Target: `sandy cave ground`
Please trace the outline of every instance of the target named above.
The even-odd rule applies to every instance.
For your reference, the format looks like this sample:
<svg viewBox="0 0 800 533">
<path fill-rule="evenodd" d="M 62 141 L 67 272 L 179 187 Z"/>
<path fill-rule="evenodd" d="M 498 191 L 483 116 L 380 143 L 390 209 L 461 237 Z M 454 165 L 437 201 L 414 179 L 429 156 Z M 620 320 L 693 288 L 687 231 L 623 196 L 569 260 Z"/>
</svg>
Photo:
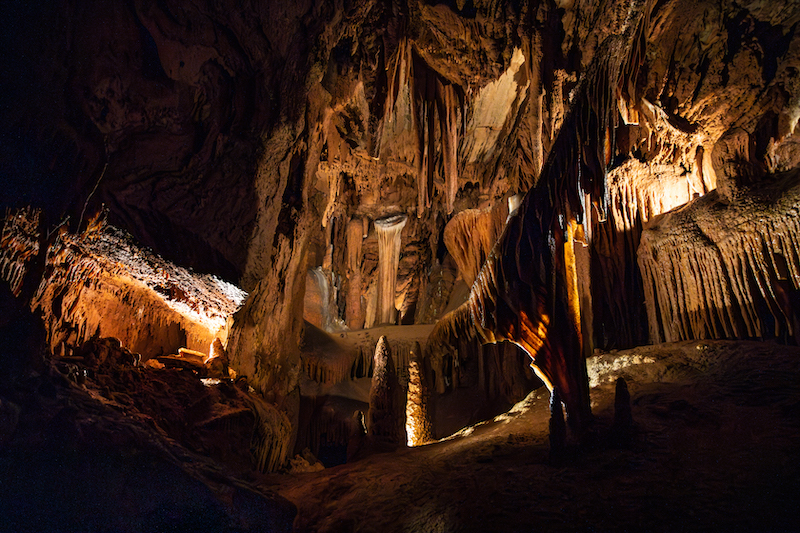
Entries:
<svg viewBox="0 0 800 533">
<path fill-rule="evenodd" d="M 544 388 L 535 391 L 507 413 L 440 442 L 395 453 L 374 455 L 358 462 L 306 474 L 264 476 L 261 487 L 274 490 L 297 505 L 296 532 L 357 531 L 442 531 L 800 531 L 800 348 L 758 342 L 692 341 L 643 347 L 592 357 L 589 362 L 592 405 L 595 416 L 595 445 L 558 465 L 550 461 L 548 439 L 549 395 Z M 612 445 L 607 438 L 614 412 L 614 382 L 619 375 L 628 380 L 636 432 L 628 446 Z"/>
</svg>

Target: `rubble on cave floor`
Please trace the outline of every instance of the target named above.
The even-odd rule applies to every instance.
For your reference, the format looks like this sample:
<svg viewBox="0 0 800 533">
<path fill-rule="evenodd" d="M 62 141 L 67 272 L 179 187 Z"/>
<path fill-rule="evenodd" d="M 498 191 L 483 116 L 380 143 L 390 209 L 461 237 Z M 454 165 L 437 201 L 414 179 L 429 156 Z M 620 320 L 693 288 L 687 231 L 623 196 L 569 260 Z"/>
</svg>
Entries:
<svg viewBox="0 0 800 533">
<path fill-rule="evenodd" d="M 277 492 L 299 506 L 294 531 L 495 531 L 773 531 L 792 529 L 800 517 L 794 500 L 800 486 L 797 439 L 800 432 L 800 349 L 768 343 L 729 341 L 688 341 L 599 354 L 589 359 L 589 373 L 593 380 L 594 445 L 572 455 L 568 462 L 550 463 L 547 433 L 549 395 L 540 388 L 506 414 L 466 429 L 446 440 L 389 454 L 373 455 L 355 463 L 297 476 L 265 476 L 260 486 Z M 616 379 L 625 378 L 632 399 L 633 435 L 629 445 L 621 445 L 608 434 L 613 423 Z"/>
</svg>

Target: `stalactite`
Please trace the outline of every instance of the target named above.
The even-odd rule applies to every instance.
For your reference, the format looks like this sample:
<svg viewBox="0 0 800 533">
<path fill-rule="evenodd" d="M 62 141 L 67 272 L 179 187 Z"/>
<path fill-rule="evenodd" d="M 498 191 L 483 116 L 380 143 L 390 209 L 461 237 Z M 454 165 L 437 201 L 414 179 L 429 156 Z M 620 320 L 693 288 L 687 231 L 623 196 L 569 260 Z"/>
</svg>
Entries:
<svg viewBox="0 0 800 533">
<path fill-rule="evenodd" d="M 311 324 L 306 324 L 304 333 L 302 354 L 300 364 L 300 369 L 311 381 L 324 386 L 330 386 L 351 379 L 351 370 L 358 355 L 357 351 L 346 345 L 340 344 L 338 335 L 332 335 Z"/>
<path fill-rule="evenodd" d="M 24 208 L 17 211 L 6 210 L 0 241 L 0 278 L 4 279 L 9 285 L 13 294 L 19 297 L 24 279 L 31 265 L 31 261 L 38 255 L 40 246 L 39 242 L 40 236 L 39 231 L 40 211 L 29 208 Z"/>
<path fill-rule="evenodd" d="M 431 324 L 437 322 L 443 315 L 450 298 L 455 281 L 456 273 L 456 267 L 449 255 L 442 264 L 436 258 L 430 268 L 426 283 L 418 304 L 414 323 L 421 324 Z"/>
<path fill-rule="evenodd" d="M 307 438 L 301 446 L 307 446 L 315 455 L 320 455 L 320 450 L 326 447 L 339 447 L 346 450 L 353 433 L 353 425 L 351 419 L 346 414 L 326 403 L 329 399 L 323 396 L 319 405 L 315 407 L 307 428 Z"/>
<path fill-rule="evenodd" d="M 570 307 L 575 293 L 570 291 L 567 246 L 573 246 L 567 233 L 569 225 L 587 223 L 588 202 L 593 204 L 600 220 L 606 220 L 609 201 L 606 183 L 606 172 L 614 146 L 613 130 L 617 125 L 616 91 L 636 73 L 640 59 L 636 47 L 631 46 L 635 36 L 647 34 L 641 27 L 647 23 L 651 2 L 642 2 L 632 7 L 618 35 L 606 41 L 575 90 L 571 109 L 565 118 L 535 187 L 528 192 L 519 209 L 517 216 L 510 219 L 505 231 L 485 263 L 474 284 L 467 304 L 473 321 L 486 341 L 508 340 L 522 347 L 533 359 L 536 371 L 551 391 L 556 387 L 564 400 L 570 425 L 579 435 L 591 416 L 585 363 Z"/>
<path fill-rule="evenodd" d="M 800 193 L 797 174 L 792 172 L 762 183 L 732 199 L 723 199 L 714 191 L 684 207 L 655 218 L 643 233 L 639 253 L 639 263 L 643 275 L 651 341 L 656 342 L 709 338 L 752 338 L 787 337 L 799 340 L 800 306 L 796 303 L 800 282 Z"/>
<path fill-rule="evenodd" d="M 434 178 L 437 168 L 437 140 L 441 147 L 442 178 L 445 184 L 443 193 L 447 213 L 452 213 L 458 188 L 458 157 L 459 135 L 463 129 L 465 97 L 463 89 L 448 80 L 429 66 L 414 50 L 410 42 L 404 39 L 399 43 L 397 52 L 389 64 L 389 85 L 383 122 L 384 129 L 395 116 L 395 109 L 405 90 L 409 89 L 413 119 L 412 127 L 416 132 L 418 146 L 416 159 L 417 171 L 417 214 L 420 218 L 430 208 L 434 189 Z"/>
<path fill-rule="evenodd" d="M 436 88 L 436 100 L 442 148 L 442 169 L 444 174 L 446 211 L 449 215 L 453 212 L 455 199 L 458 189 L 458 164 L 457 153 L 459 141 L 459 115 L 463 98 L 459 99 L 455 86 L 451 84 L 443 84 L 441 79 L 437 79 Z M 432 135 L 432 129 L 427 134 Z"/>
<path fill-rule="evenodd" d="M 376 232 L 378 236 L 379 252 L 378 297 L 378 304 L 376 322 L 383 324 L 394 324 L 396 320 L 395 294 L 401 242 L 401 233 L 408 218 L 404 215 L 397 215 L 388 218 L 375 221 Z"/>
<path fill-rule="evenodd" d="M 141 353 L 145 358 L 167 353 L 176 353 L 181 346 L 204 351 L 217 336 L 227 337 L 227 320 L 247 295 L 237 288 L 212 276 L 199 275 L 174 265 L 137 246 L 127 234 L 106 224 L 102 217 L 93 219 L 83 233 L 75 236 L 63 229 L 52 233 L 44 260 L 44 277 L 35 281 L 37 288 L 30 301 L 31 307 L 41 313 L 48 335 L 48 343 L 54 354 L 67 355 L 95 335 L 118 338 L 130 350 Z M 32 227 L 29 220 L 27 233 L 15 236 L 4 233 L 3 247 L 0 251 L 4 273 L 19 273 L 19 267 L 5 268 L 6 264 L 17 264 L 22 257 L 32 257 L 29 250 L 39 250 L 38 228 L 31 234 Z M 10 232 L 12 228 L 23 229 L 19 221 L 13 220 L 3 227 Z M 22 253 L 21 245 L 29 251 Z"/>
<path fill-rule="evenodd" d="M 471 287 L 497 239 L 501 234 L 505 224 L 508 212 L 506 210 L 508 204 L 499 201 L 495 206 L 481 210 L 470 209 L 459 212 L 449 221 L 444 230 L 443 236 L 446 247 L 458 266 L 460 274 L 466 284 Z"/>
<path fill-rule="evenodd" d="M 369 440 L 379 446 L 395 447 L 404 441 L 401 437 L 401 429 L 403 425 L 402 409 L 397 404 L 397 377 L 391 351 L 385 336 L 381 336 L 375 350 L 372 381 L 369 396 L 369 410 L 367 414 L 367 433 Z"/>
<path fill-rule="evenodd" d="M 305 305 L 312 308 L 305 310 L 310 313 L 308 320 L 327 332 L 335 332 L 345 330 L 346 325 L 339 315 L 339 311 L 337 303 L 338 295 L 338 277 L 329 269 L 318 267 L 308 271 L 312 281 L 311 285 L 307 282 L 306 298 Z M 315 290 L 311 290 L 312 286 Z"/>
<path fill-rule="evenodd" d="M 263 473 L 275 472 L 286 463 L 290 450 L 292 431 L 291 425 L 285 414 L 279 411 L 269 404 L 250 395 L 252 408 L 256 417 L 256 422 L 251 442 L 251 451 L 254 457 L 256 469 Z"/>
<path fill-rule="evenodd" d="M 431 422 L 428 410 L 428 403 L 430 393 L 424 368 L 424 358 L 420 344 L 416 342 L 411 351 L 408 369 L 408 383 L 406 409 L 406 430 L 409 446 L 418 446 L 432 441 L 432 433 Z"/>
</svg>

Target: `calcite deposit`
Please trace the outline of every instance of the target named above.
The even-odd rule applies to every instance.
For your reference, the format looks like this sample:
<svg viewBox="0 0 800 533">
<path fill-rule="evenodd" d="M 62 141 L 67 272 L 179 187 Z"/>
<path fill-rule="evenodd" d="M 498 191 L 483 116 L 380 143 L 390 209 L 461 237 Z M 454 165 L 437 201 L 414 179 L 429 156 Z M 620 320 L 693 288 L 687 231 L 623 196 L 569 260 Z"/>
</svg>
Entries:
<svg viewBox="0 0 800 533">
<path fill-rule="evenodd" d="M 619 421 L 605 423 L 595 396 L 601 386 L 587 362 L 606 353 L 621 372 L 629 360 L 615 352 L 653 343 L 729 339 L 795 344 L 799 341 L 800 255 L 798 248 L 800 73 L 800 8 L 796 1 L 748 2 L 698 0 L 518 1 L 491 0 L 239 1 L 72 0 L 63 2 L 5 2 L 0 8 L 4 84 L 0 108 L 0 279 L 0 328 L 7 347 L 0 358 L 0 429 L 0 468 L 6 468 L 29 440 L 59 461 L 52 435 L 72 434 L 102 411 L 101 435 L 127 430 L 132 437 L 116 441 L 128 453 L 155 439 L 159 465 L 194 487 L 216 483 L 207 476 L 185 475 L 184 449 L 219 462 L 254 483 L 275 472 L 307 477 L 309 485 L 270 481 L 299 503 L 329 478 L 320 465 L 360 473 L 408 456 L 429 459 L 432 479 L 448 475 L 440 450 L 469 450 L 474 425 L 492 419 L 503 428 L 505 412 L 542 385 L 553 406 L 528 421 L 553 426 L 551 463 L 571 469 L 592 449 L 636 454 L 639 443 L 663 441 L 637 432 L 651 402 L 667 418 L 678 412 L 691 424 L 695 411 L 680 402 L 663 407 L 626 374 L 619 388 Z M 486 512 L 476 521 L 444 511 L 436 496 L 384 513 L 399 530 L 487 529 L 490 499 L 471 505 Z M 214 526 L 244 531 L 262 526 L 237 503 L 238 485 L 225 480 L 207 500 Z M 346 501 L 340 512 L 322 504 L 295 521 L 297 531 L 385 530 L 386 520 L 360 524 Z M 647 530 L 657 521 L 612 520 L 585 511 L 595 522 L 562 521 L 576 529 Z M 170 522 L 168 511 L 130 512 L 136 530 Z M 276 504 L 264 512 L 286 529 L 290 508 Z M 762 414 L 788 435 L 796 426 L 781 413 Z M 347 480 L 335 480 L 331 502 L 346 499 Z M 497 430 L 500 451 L 515 447 L 515 435 Z M 72 404 L 65 428 L 47 429 Z M 666 375 L 644 373 L 638 379 L 661 384 Z M 531 530 L 526 524 L 498 520 L 509 530 Z M 710 413 L 696 411 L 728 423 L 734 412 Z M 710 369 L 717 350 L 697 354 Z M 754 516 L 770 516 L 762 499 Z M 480 461 L 504 461 L 488 451 Z M 68 528 L 81 529 L 73 513 Z"/>
<path fill-rule="evenodd" d="M 31 309 L 42 316 L 47 331 L 49 348 L 54 355 L 67 356 L 88 340 L 100 337 L 116 337 L 126 348 L 143 356 L 145 360 L 158 355 L 175 354 L 183 347 L 208 353 L 214 340 L 227 341 L 229 318 L 248 295 L 236 287 L 212 275 L 199 275 L 168 262 L 140 247 L 127 234 L 106 224 L 102 215 L 78 236 L 60 228 L 47 237 L 40 234 L 39 214 L 22 211 L 9 213 L 4 225 L 0 264 L 5 279 L 18 294 L 26 275 L 36 288 L 30 302 Z M 36 258 L 42 240 L 45 247 L 43 263 L 36 271 Z"/>
</svg>

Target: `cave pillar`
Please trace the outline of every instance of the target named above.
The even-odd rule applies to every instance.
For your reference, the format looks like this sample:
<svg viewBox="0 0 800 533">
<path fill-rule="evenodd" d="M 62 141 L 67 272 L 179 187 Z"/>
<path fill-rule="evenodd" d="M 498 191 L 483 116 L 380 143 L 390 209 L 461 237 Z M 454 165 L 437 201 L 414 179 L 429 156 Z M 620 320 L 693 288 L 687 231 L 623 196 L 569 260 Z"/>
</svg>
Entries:
<svg viewBox="0 0 800 533">
<path fill-rule="evenodd" d="M 396 284 L 401 242 L 401 233 L 407 221 L 407 217 L 403 215 L 396 215 L 384 219 L 376 220 L 374 224 L 378 236 L 379 254 L 379 266 L 376 323 L 381 324 L 395 324 L 397 311 L 395 301 Z"/>
<path fill-rule="evenodd" d="M 352 330 L 363 329 L 365 318 L 362 303 L 362 283 L 361 268 L 363 233 L 363 222 L 359 219 L 352 219 L 348 225 L 346 232 L 347 246 L 347 257 L 346 274 L 348 282 L 346 300 L 346 324 Z"/>
<path fill-rule="evenodd" d="M 373 445 L 382 451 L 395 448 L 403 442 L 401 434 L 404 428 L 402 407 L 396 404 L 397 397 L 398 381 L 390 348 L 386 336 L 381 336 L 376 346 L 373 361 L 373 373 L 369 396 L 369 408 L 366 421 L 367 435 Z"/>
</svg>

